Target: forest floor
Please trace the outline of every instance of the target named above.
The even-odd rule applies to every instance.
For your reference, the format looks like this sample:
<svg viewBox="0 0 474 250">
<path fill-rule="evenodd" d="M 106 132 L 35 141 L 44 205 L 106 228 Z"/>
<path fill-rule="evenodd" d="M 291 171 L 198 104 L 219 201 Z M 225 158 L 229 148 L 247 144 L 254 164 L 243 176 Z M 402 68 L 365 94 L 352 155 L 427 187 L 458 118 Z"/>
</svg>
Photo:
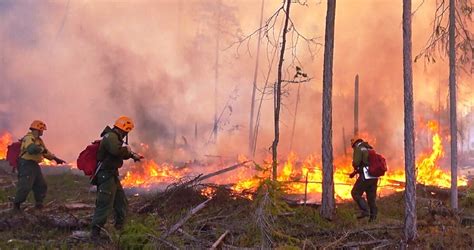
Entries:
<svg viewBox="0 0 474 250">
<path fill-rule="evenodd" d="M 377 222 L 369 223 L 367 219 L 358 220 L 355 204 L 350 201 L 337 204 L 337 212 L 333 221 L 328 221 L 320 217 L 318 204 L 291 205 L 283 201 L 283 189 L 270 182 L 264 182 L 259 190 L 253 194 L 252 200 L 233 193 L 225 186 L 204 186 L 194 183 L 180 183 L 165 190 L 138 195 L 129 194 L 129 217 L 126 225 L 122 231 L 115 230 L 110 219 L 104 230 L 102 240 L 95 242 L 89 240 L 88 233 L 96 195 L 88 183 L 88 178 L 70 171 L 62 171 L 45 176 L 49 187 L 44 210 L 38 211 L 33 208 L 33 198 L 31 194 L 23 206 L 25 210 L 20 214 L 12 212 L 10 199 L 14 196 L 16 176 L 0 166 L 0 249 L 29 249 L 33 248 L 46 249 L 155 249 L 210 248 L 214 244 L 219 248 L 229 249 L 256 248 L 298 249 L 331 248 L 362 248 L 395 249 L 403 247 L 403 234 L 404 200 L 403 193 L 398 193 L 377 199 L 379 214 Z M 454 214 L 449 208 L 449 191 L 431 187 L 418 186 L 417 195 L 418 238 L 409 247 L 437 249 L 474 249 L 474 190 L 473 186 L 460 188 L 460 212 Z M 211 187 L 214 193 L 211 200 L 200 191 L 203 187 Z"/>
</svg>

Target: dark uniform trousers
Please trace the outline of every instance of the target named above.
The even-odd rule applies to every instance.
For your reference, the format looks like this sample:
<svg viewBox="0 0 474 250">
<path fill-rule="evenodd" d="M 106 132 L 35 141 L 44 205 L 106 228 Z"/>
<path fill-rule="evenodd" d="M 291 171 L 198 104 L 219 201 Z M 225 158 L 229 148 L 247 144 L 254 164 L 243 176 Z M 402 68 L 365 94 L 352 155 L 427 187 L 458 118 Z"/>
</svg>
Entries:
<svg viewBox="0 0 474 250">
<path fill-rule="evenodd" d="M 377 187 L 378 179 L 365 179 L 361 174 L 354 185 L 351 193 L 352 197 L 362 212 L 363 215 L 369 215 L 372 217 L 376 217 L 377 215 L 376 199 Z M 365 191 L 366 194 L 367 202 L 362 196 Z M 367 204 L 368 201 L 368 206 Z"/>
<path fill-rule="evenodd" d="M 126 215 L 128 207 L 128 202 L 118 176 L 112 175 L 112 176 L 100 170 L 97 176 L 97 184 L 98 182 L 97 190 L 96 207 L 93 218 L 92 223 L 92 227 L 103 227 L 107 220 L 109 213 L 113 210 L 116 225 L 123 225 Z"/>
<path fill-rule="evenodd" d="M 28 195 L 30 191 L 33 191 L 35 201 L 37 205 L 42 204 L 47 192 L 47 185 L 42 173 L 41 168 L 37 162 L 30 160 L 20 159 L 18 169 L 18 178 L 17 191 L 15 196 L 14 203 L 21 204 L 26 200 Z"/>
</svg>

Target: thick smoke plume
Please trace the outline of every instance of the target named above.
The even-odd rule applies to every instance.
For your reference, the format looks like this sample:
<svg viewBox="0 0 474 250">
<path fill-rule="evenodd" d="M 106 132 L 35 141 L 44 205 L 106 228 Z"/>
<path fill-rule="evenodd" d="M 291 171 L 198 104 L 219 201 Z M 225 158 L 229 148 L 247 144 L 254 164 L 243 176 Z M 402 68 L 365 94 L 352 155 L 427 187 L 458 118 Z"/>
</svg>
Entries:
<svg viewBox="0 0 474 250">
<path fill-rule="evenodd" d="M 248 123 L 256 41 L 252 39 L 237 52 L 235 47 L 226 48 L 244 34 L 250 34 L 258 27 L 260 1 L 222 1 L 222 7 L 210 0 L 176 1 L 51 1 L 0 1 L 0 91 L 0 129 L 9 131 L 19 138 L 25 133 L 32 119 L 46 120 L 49 128 L 44 138 L 52 151 L 72 161 L 86 144 L 97 138 L 104 127 L 111 124 L 120 115 L 127 115 L 136 119 L 137 129 L 130 134 L 131 143 L 136 146 L 140 143 L 147 143 L 160 161 L 170 160 L 181 161 L 212 155 L 234 156 L 247 151 Z M 359 74 L 361 89 L 360 123 L 361 131 L 370 134 L 374 144 L 393 162 L 403 160 L 403 107 L 401 2 L 372 0 L 362 3 L 355 1 L 339 1 L 336 16 L 336 33 L 334 69 L 334 133 L 335 155 L 342 155 L 344 148 L 342 134 L 343 128 L 348 142 L 353 130 L 353 88 L 355 74 Z M 303 157 L 309 154 L 319 155 L 321 126 L 322 54 L 311 55 L 300 40 L 296 53 L 303 69 L 313 80 L 302 85 L 293 150 Z M 440 95 L 441 105 L 445 110 L 447 91 L 447 63 L 440 60 L 434 65 L 415 64 L 414 74 L 417 109 L 422 106 L 424 111 L 416 113 L 427 119 L 435 118 Z M 324 37 L 325 4 L 308 2 L 308 6 L 294 6 L 292 14 L 295 26 L 308 37 Z M 421 50 L 430 32 L 434 1 L 424 3 L 413 17 L 414 53 Z M 288 153 L 296 99 L 296 84 L 289 84 L 282 112 L 281 153 Z M 273 130 L 272 97 L 266 96 L 263 105 L 257 158 L 264 158 L 271 143 Z M 258 75 L 258 85 L 262 89 L 271 55 L 272 48 L 265 44 L 260 54 L 261 64 Z M 208 142 L 213 126 L 215 112 L 222 115 L 216 143 Z M 466 102 L 472 95 L 472 90 L 464 86 L 467 78 L 460 76 L 461 93 L 459 102 Z M 264 17 L 269 17 L 281 2 L 266 2 Z M 276 74 L 273 70 L 269 80 L 270 85 L 275 81 Z M 219 57 L 216 90 L 216 53 Z M 286 76 L 294 74 L 294 68 L 287 68 Z M 413 5 L 418 6 L 422 1 L 414 1 Z M 214 92 L 218 93 L 216 106 Z M 219 36 L 219 49 L 215 47 Z"/>
</svg>

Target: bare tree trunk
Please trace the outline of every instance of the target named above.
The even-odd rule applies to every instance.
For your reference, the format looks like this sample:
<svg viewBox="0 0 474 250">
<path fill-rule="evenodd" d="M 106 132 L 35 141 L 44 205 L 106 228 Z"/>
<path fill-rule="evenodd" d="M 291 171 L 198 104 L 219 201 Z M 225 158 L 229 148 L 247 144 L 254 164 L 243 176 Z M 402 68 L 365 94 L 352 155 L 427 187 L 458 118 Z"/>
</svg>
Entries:
<svg viewBox="0 0 474 250">
<path fill-rule="evenodd" d="M 450 124 L 451 146 L 451 208 L 457 211 L 458 207 L 458 201 L 457 178 L 457 121 L 456 88 L 456 66 L 455 35 L 455 10 L 455 0 L 450 0 L 449 11 L 449 84 L 450 106 Z"/>
<path fill-rule="evenodd" d="M 359 76 L 358 73 L 355 77 L 354 99 L 354 136 L 357 136 L 359 132 Z"/>
<path fill-rule="evenodd" d="M 417 232 L 416 225 L 416 184 L 415 161 L 414 130 L 414 124 L 413 91 L 412 60 L 411 7 L 411 0 L 403 0 L 403 55 L 404 87 L 404 134 L 405 164 L 406 187 L 405 188 L 405 224 L 404 228 L 405 240 L 408 242 L 415 240 Z"/>
<path fill-rule="evenodd" d="M 260 48 L 261 42 L 261 29 L 259 29 L 258 35 L 257 48 L 256 57 L 256 61 L 253 79 L 253 85 L 251 98 L 251 109 L 250 114 L 249 129 L 248 154 L 251 155 L 253 150 L 254 134 L 254 124 L 255 102 L 255 98 L 257 87 L 257 82 L 259 63 Z M 262 0 L 261 4 L 260 23 L 259 27 L 262 27 L 263 19 L 264 5 L 264 1 L 266 0 Z"/>
<path fill-rule="evenodd" d="M 252 153 L 252 157 L 255 157 L 256 152 L 256 148 L 258 143 L 259 126 L 261 118 L 261 110 L 263 102 L 263 100 L 265 96 L 265 92 L 268 86 L 270 77 L 272 71 L 273 63 L 276 57 L 278 49 L 277 46 L 275 46 L 272 54 L 272 58 L 266 75 L 265 82 L 261 96 L 259 101 L 259 105 L 258 105 L 256 118 L 254 131 L 253 144 Z M 282 34 L 283 29 L 280 29 L 277 37 L 280 38 L 281 32 Z M 283 19 L 282 26 L 284 21 Z"/>
<path fill-rule="evenodd" d="M 332 85 L 333 63 L 334 42 L 335 16 L 336 0 L 328 0 L 326 20 L 325 35 L 324 65 L 323 68 L 323 92 L 322 115 L 322 160 L 323 166 L 322 203 L 320 212 L 322 217 L 328 219 L 332 219 L 335 211 L 334 184 L 333 174 L 334 170 L 333 163 L 332 127 Z"/>
<path fill-rule="evenodd" d="M 217 111 L 218 105 L 218 90 L 219 68 L 219 57 L 220 37 L 221 7 L 221 0 L 218 0 L 217 5 L 217 13 L 216 34 L 216 40 L 215 61 L 215 66 L 214 64 L 215 69 L 214 84 L 215 84 L 214 93 L 214 120 L 213 135 L 214 143 L 217 143 L 218 125 Z"/>
<path fill-rule="evenodd" d="M 282 41 L 280 54 L 280 58 L 278 66 L 277 80 L 275 88 L 274 101 L 275 99 L 274 108 L 274 125 L 275 129 L 274 140 L 272 144 L 272 177 L 275 182 L 277 179 L 277 169 L 278 163 L 277 154 L 277 150 L 279 139 L 279 125 L 281 98 L 282 69 L 284 60 L 284 54 L 286 46 L 286 35 L 288 31 L 288 27 L 290 11 L 291 1 L 293 0 L 286 0 L 286 15 L 285 20 L 282 37 Z"/>
<path fill-rule="evenodd" d="M 342 129 L 342 140 L 343 150 L 344 156 L 347 156 L 347 152 L 346 141 L 345 130 L 343 126 Z"/>
<path fill-rule="evenodd" d="M 297 98 L 295 107 L 294 118 L 292 127 L 292 131 L 290 145 L 290 153 L 293 149 L 294 136 L 295 134 L 296 124 L 297 118 L 298 108 L 300 100 L 300 92 L 301 84 L 298 85 L 297 94 Z"/>
</svg>

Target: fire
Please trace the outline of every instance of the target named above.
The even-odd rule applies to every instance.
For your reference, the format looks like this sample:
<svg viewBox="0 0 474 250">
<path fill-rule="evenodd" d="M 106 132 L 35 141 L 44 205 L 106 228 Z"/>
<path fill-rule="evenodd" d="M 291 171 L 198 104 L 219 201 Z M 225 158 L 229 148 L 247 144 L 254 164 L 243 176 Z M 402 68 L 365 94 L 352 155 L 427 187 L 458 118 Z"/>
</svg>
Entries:
<svg viewBox="0 0 474 250">
<path fill-rule="evenodd" d="M 178 181 L 184 177 L 201 173 L 210 173 L 222 169 L 221 165 L 208 164 L 191 167 L 187 164 L 180 168 L 168 163 L 158 163 L 153 160 L 145 160 L 129 167 L 122 181 L 124 187 L 133 187 L 150 188 L 160 185 L 167 185 Z M 296 153 L 292 152 L 288 156 L 286 160 L 280 164 L 277 179 L 284 187 L 287 193 L 291 195 L 301 195 L 307 193 L 310 199 L 318 198 L 322 191 L 322 172 L 321 159 L 313 155 L 301 160 Z M 444 157 L 442 138 L 439 132 L 439 126 L 435 121 L 430 121 L 422 127 L 432 136 L 432 146 L 430 150 L 419 155 L 416 163 L 417 175 L 417 182 L 424 185 L 430 185 L 440 187 L 450 187 L 450 173 L 441 169 L 438 162 Z M 255 171 L 250 171 L 245 167 L 240 168 L 227 175 L 220 175 L 212 179 L 212 183 L 219 184 L 233 184 L 231 188 L 235 194 L 242 194 L 250 190 L 255 190 L 264 179 L 271 178 L 271 160 L 266 159 Z M 351 156 L 341 156 L 334 159 L 334 174 L 335 194 L 336 200 L 346 200 L 351 199 L 351 189 L 357 178 L 350 178 L 349 174 L 353 171 Z M 389 168 L 388 172 L 379 180 L 379 193 L 383 195 L 404 190 L 405 175 L 402 166 Z M 209 187 L 201 190 L 202 194 L 209 197 L 214 195 L 215 189 Z M 460 186 L 468 184 L 462 176 L 458 181 Z M 243 156 L 239 156 L 238 162 L 242 162 L 248 160 Z"/>
<path fill-rule="evenodd" d="M 7 150 L 8 146 L 12 143 L 12 136 L 10 133 L 6 132 L 4 132 L 0 137 L 0 159 L 4 159 L 6 158 Z"/>
<path fill-rule="evenodd" d="M 154 160 L 143 160 L 143 161 L 133 165 L 130 170 L 126 172 L 125 176 L 122 181 L 122 184 L 126 187 L 137 187 L 150 188 L 153 186 L 161 184 L 167 184 L 175 182 L 186 176 L 190 173 L 190 169 L 186 167 L 182 168 L 177 168 L 170 164 L 166 163 L 161 164 L 157 164 Z"/>
<path fill-rule="evenodd" d="M 322 168 L 318 161 L 314 156 L 310 156 L 301 163 L 298 163 L 298 156 L 294 153 L 290 153 L 286 161 L 280 170 L 277 179 L 286 185 L 289 194 L 305 194 L 305 190 L 307 194 L 322 193 Z M 416 163 L 417 175 L 417 182 L 421 184 L 447 188 L 450 187 L 450 175 L 449 171 L 443 171 L 438 164 L 440 159 L 444 156 L 444 152 L 442 144 L 442 139 L 439 133 L 439 126 L 435 121 L 430 121 L 426 124 L 426 128 L 433 134 L 432 139 L 433 144 L 430 152 L 420 155 Z M 351 199 L 351 190 L 355 180 L 348 177 L 353 170 L 350 157 L 341 157 L 335 159 L 334 164 L 335 166 L 334 173 L 335 195 L 338 200 L 344 200 Z M 379 180 L 379 187 L 384 191 L 390 193 L 404 190 L 405 175 L 402 167 L 391 169 Z M 270 178 L 270 172 L 263 175 L 250 179 L 241 180 L 232 188 L 237 192 L 250 189 L 254 189 L 259 185 L 259 181 L 264 178 Z M 467 185 L 467 180 L 463 177 L 458 178 L 458 185 L 463 186 Z M 271 164 L 266 162 L 266 169 L 271 169 Z"/>
</svg>

